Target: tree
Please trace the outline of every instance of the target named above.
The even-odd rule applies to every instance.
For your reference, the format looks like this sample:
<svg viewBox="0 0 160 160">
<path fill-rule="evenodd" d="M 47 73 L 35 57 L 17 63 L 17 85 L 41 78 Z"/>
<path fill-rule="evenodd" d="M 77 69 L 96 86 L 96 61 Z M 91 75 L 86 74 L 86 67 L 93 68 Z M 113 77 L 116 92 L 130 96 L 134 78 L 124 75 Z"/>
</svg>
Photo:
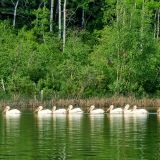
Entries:
<svg viewBox="0 0 160 160">
<path fill-rule="evenodd" d="M 16 23 L 16 19 L 17 9 L 19 2 L 19 0 L 16 1 L 18 2 L 14 3 L 12 0 L 12 2 L 14 5 L 14 14 L 13 23 L 13 27 L 15 27 Z"/>
<path fill-rule="evenodd" d="M 54 31 L 53 30 L 53 12 L 54 4 L 54 0 L 51 0 L 51 4 L 50 15 L 50 32 Z"/>
</svg>

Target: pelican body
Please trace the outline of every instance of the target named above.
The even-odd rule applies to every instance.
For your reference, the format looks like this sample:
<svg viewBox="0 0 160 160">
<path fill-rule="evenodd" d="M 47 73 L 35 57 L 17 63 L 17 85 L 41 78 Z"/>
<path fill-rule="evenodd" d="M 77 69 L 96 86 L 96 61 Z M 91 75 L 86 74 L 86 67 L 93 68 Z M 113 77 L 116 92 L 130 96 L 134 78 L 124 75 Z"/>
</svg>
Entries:
<svg viewBox="0 0 160 160">
<path fill-rule="evenodd" d="M 17 109 L 10 109 L 10 106 L 6 106 L 3 112 L 4 113 L 7 115 L 11 115 L 20 114 L 21 112 Z"/>
<path fill-rule="evenodd" d="M 48 114 L 52 114 L 52 111 L 48 109 L 43 109 L 42 105 L 41 107 L 40 105 L 35 111 L 35 113 L 43 115 L 44 113 L 44 115 Z"/>
<path fill-rule="evenodd" d="M 90 114 L 103 114 L 104 112 L 104 110 L 102 109 L 95 109 L 95 106 L 93 105 L 91 105 L 89 111 Z"/>
<path fill-rule="evenodd" d="M 110 114 L 122 114 L 123 113 L 123 109 L 121 108 L 112 109 L 114 108 L 114 105 L 112 105 L 108 108 L 107 113 L 109 111 Z"/>
<path fill-rule="evenodd" d="M 56 106 L 53 106 L 52 111 L 53 114 L 66 114 L 67 113 L 66 109 L 57 109 L 56 111 Z"/>
<path fill-rule="evenodd" d="M 147 110 L 143 109 L 137 109 L 137 108 L 136 104 L 133 108 L 133 113 L 136 114 L 148 114 L 149 112 Z"/>
<path fill-rule="evenodd" d="M 75 113 L 79 114 L 77 113 L 83 113 L 83 111 L 79 108 L 73 108 L 73 105 L 69 105 L 67 110 L 69 114 L 77 114 Z"/>
</svg>

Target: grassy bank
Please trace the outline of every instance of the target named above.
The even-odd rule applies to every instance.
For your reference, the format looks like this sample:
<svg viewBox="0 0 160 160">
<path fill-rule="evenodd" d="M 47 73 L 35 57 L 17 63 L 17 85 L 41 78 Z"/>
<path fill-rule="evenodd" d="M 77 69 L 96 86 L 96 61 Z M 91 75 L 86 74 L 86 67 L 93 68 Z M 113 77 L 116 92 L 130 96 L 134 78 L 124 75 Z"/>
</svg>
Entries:
<svg viewBox="0 0 160 160">
<path fill-rule="evenodd" d="M 14 107 L 22 109 L 33 109 L 38 106 L 41 105 L 42 105 L 47 108 L 50 108 L 55 105 L 58 107 L 56 108 L 60 108 L 62 107 L 67 108 L 69 104 L 71 104 L 75 107 L 80 106 L 83 110 L 87 110 L 87 108 L 93 104 L 98 108 L 104 108 L 105 110 L 112 104 L 116 107 L 122 107 L 126 105 L 126 104 L 130 104 L 131 108 L 132 108 L 133 105 L 137 105 L 139 109 L 140 108 L 145 108 L 150 111 L 156 111 L 160 106 L 160 99 L 149 99 L 145 98 L 141 99 L 138 99 L 134 97 L 112 97 L 108 98 L 99 98 L 81 99 L 53 99 L 45 101 L 29 99 L 27 100 L 28 99 L 8 100 L 1 100 L 0 102 L 1 108 L 4 106 L 9 105 L 12 107 Z"/>
</svg>

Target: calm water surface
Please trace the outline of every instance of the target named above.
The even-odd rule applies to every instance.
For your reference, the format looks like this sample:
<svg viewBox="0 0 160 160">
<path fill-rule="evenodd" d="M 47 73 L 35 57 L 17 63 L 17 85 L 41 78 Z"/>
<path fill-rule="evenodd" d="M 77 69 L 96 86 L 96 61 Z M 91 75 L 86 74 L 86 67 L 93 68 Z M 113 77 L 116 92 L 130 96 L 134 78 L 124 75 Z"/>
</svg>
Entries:
<svg viewBox="0 0 160 160">
<path fill-rule="evenodd" d="M 64 116 L 66 115 L 38 117 L 29 112 L 23 112 L 21 116 L 11 117 L 0 116 L 0 159 L 5 160 L 160 160 L 160 117 L 158 118 L 156 114 L 151 114 L 148 116 L 122 116 L 100 115 L 76 115 Z"/>
</svg>

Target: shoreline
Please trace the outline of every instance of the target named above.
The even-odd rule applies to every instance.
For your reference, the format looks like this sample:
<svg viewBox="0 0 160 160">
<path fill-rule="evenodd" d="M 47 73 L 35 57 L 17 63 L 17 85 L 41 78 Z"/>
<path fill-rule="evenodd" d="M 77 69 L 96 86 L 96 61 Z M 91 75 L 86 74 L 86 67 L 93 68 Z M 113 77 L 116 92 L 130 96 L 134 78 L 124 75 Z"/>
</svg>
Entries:
<svg viewBox="0 0 160 160">
<path fill-rule="evenodd" d="M 62 108 L 60 107 L 66 108 L 71 104 L 75 107 L 79 106 L 80 107 L 84 110 L 87 110 L 91 105 L 95 105 L 97 109 L 98 108 L 102 108 L 105 110 L 107 110 L 112 103 L 115 107 L 122 107 L 122 108 L 127 104 L 129 104 L 132 109 L 133 105 L 137 105 L 139 109 L 140 108 L 144 108 L 150 111 L 156 111 L 160 106 L 160 99 L 153 99 L 146 98 L 138 99 L 134 97 L 111 97 L 109 98 L 97 98 L 79 99 L 60 99 L 54 98 L 50 100 L 40 100 L 30 99 L 6 100 L 0 100 L 0 102 L 1 108 L 2 108 L 7 105 L 10 105 L 12 109 L 12 107 L 14 107 L 24 109 L 33 109 L 38 106 L 41 105 L 45 107 L 43 108 L 52 108 L 54 105 L 58 107 L 56 108 Z"/>
</svg>

